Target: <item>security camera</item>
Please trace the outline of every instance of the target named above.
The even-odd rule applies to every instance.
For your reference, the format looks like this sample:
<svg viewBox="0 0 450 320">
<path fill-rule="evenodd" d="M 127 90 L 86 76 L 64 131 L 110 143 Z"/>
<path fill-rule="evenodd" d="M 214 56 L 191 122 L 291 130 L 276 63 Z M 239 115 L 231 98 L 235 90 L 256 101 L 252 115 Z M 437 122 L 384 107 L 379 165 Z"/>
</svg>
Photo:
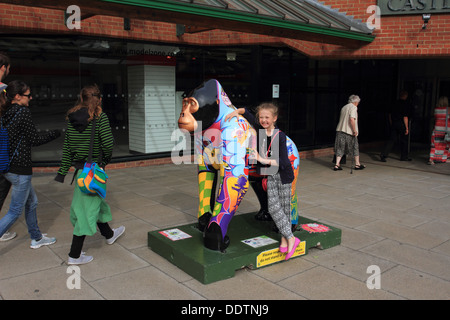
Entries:
<svg viewBox="0 0 450 320">
<path fill-rule="evenodd" d="M 431 17 L 431 14 L 424 14 L 423 13 L 422 18 L 424 22 L 423 26 L 422 27 L 423 30 L 426 29 L 428 23 Z"/>
</svg>

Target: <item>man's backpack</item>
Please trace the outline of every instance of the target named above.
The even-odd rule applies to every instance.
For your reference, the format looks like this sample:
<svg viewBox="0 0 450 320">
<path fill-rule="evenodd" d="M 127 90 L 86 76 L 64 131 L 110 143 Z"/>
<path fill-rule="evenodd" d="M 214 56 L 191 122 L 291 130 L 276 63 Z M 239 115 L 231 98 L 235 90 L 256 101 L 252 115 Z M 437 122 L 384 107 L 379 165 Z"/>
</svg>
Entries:
<svg viewBox="0 0 450 320">
<path fill-rule="evenodd" d="M 14 157 L 16 155 L 22 139 L 19 142 L 14 153 L 10 159 L 10 146 L 8 130 L 7 130 L 15 118 L 21 111 L 20 109 L 14 116 L 13 118 L 7 126 L 3 126 L 3 116 L 0 120 L 0 173 L 4 173 L 9 172 L 10 164 Z"/>
</svg>

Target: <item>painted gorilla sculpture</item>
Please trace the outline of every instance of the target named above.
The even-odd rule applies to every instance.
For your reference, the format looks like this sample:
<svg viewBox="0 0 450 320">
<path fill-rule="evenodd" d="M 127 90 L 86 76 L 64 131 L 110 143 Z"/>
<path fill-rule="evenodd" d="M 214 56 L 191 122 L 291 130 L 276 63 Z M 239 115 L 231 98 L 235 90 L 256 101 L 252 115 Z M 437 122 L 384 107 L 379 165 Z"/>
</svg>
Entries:
<svg viewBox="0 0 450 320">
<path fill-rule="evenodd" d="M 249 185 L 249 173 L 251 166 L 249 159 L 249 149 L 256 147 L 256 133 L 246 119 L 240 116 L 238 119 L 234 118 L 229 121 L 224 121 L 225 116 L 236 109 L 218 81 L 213 79 L 207 81 L 192 91 L 183 101 L 182 111 L 178 121 L 178 127 L 194 133 L 198 169 L 199 199 L 198 222 L 200 230 L 204 232 L 204 246 L 210 249 L 223 251 L 229 246 L 229 239 L 227 235 L 228 226 L 247 190 Z M 287 145 L 290 159 L 294 169 L 295 179 L 292 185 L 291 212 L 292 224 L 296 225 L 298 220 L 297 199 L 295 188 L 299 167 L 299 156 L 295 144 L 287 137 Z M 218 183 L 219 189 L 216 197 L 215 189 Z"/>
</svg>

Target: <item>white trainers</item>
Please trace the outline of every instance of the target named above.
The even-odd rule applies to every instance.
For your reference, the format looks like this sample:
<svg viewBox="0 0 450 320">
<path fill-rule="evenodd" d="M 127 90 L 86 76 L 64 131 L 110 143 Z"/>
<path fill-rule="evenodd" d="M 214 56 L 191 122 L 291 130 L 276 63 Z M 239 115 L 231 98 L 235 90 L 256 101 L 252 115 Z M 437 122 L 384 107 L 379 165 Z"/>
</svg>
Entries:
<svg viewBox="0 0 450 320">
<path fill-rule="evenodd" d="M 125 227 L 123 226 L 121 226 L 113 230 L 114 234 L 113 235 L 111 238 L 106 240 L 106 243 L 110 245 L 114 243 L 117 239 L 118 238 L 124 233 L 125 229 Z"/>
<path fill-rule="evenodd" d="M 35 249 L 39 248 L 42 246 L 50 245 L 55 243 L 57 238 L 51 237 L 52 238 L 46 237 L 46 234 L 42 234 L 42 238 L 39 241 L 33 240 L 31 242 L 30 248 Z"/>
<path fill-rule="evenodd" d="M 2 237 L 0 237 L 0 242 L 8 241 L 16 237 L 17 235 L 17 233 L 15 232 L 10 232 L 8 231 L 4 233 Z"/>
<path fill-rule="evenodd" d="M 79 258 L 76 259 L 74 258 L 69 257 L 68 260 L 68 264 L 71 265 L 79 265 L 86 264 L 92 261 L 94 257 L 85 255 L 85 252 L 82 252 Z"/>
</svg>

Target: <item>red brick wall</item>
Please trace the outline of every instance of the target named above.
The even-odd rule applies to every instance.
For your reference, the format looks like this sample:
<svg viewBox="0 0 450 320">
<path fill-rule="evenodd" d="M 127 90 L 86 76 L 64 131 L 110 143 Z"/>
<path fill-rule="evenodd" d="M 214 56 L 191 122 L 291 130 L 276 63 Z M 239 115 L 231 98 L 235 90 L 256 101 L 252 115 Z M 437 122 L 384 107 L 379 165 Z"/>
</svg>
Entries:
<svg viewBox="0 0 450 320">
<path fill-rule="evenodd" d="M 107 166 L 107 170 L 122 169 L 126 168 L 143 167 L 151 166 L 155 165 L 172 164 L 172 160 L 169 156 L 168 158 L 163 158 L 143 160 L 123 162 L 119 163 L 112 163 Z M 59 167 L 33 167 L 33 173 L 56 173 L 59 169 Z M 75 169 L 71 168 L 70 172 L 73 172 Z M 190 160 L 192 163 L 193 159 Z M 185 161 L 189 161 L 189 159 Z"/>
<path fill-rule="evenodd" d="M 107 170 L 122 169 L 126 168 L 143 167 L 158 165 L 169 164 L 173 164 L 173 160 L 169 157 L 164 158 L 152 159 L 144 160 L 132 161 L 117 163 L 112 163 L 107 166 Z M 317 157 L 330 156 L 334 154 L 334 150 L 333 146 L 328 148 L 318 149 L 298 152 L 300 159 L 308 159 Z M 56 173 L 59 169 L 59 167 L 33 167 L 33 173 Z M 186 156 L 183 163 L 194 163 L 194 156 Z M 71 168 L 70 172 L 73 172 L 75 169 Z"/>
<path fill-rule="evenodd" d="M 337 58 L 342 57 L 373 58 L 371 57 L 384 58 L 405 58 L 428 57 L 450 57 L 450 14 L 433 14 L 426 30 L 422 30 L 423 21 L 420 13 L 415 15 L 399 16 L 381 16 L 381 30 L 374 30 L 375 39 L 372 43 L 357 50 L 346 49 L 335 46 L 326 45 L 322 46 L 316 45 L 312 55 L 318 57 L 330 57 Z M 367 12 L 367 8 L 371 5 L 376 5 L 377 0 L 321 0 L 322 3 L 365 22 L 372 14 Z"/>
<path fill-rule="evenodd" d="M 40 33 L 77 34 L 126 38 L 140 40 L 147 40 L 169 42 L 179 41 L 176 36 L 175 25 L 171 24 L 149 21 L 132 20 L 132 31 L 127 31 L 123 30 L 123 18 L 107 16 L 95 16 L 81 21 L 81 29 L 77 30 L 69 30 L 64 23 L 64 11 L 50 9 L 4 4 L 0 3 L 0 28 L 1 32 Z"/>
<path fill-rule="evenodd" d="M 372 43 L 364 45 L 358 48 L 348 48 L 340 46 L 250 34 L 217 30 L 194 34 L 185 34 L 181 38 L 176 37 L 176 25 L 167 23 L 131 19 L 131 31 L 123 31 L 123 19 L 109 16 L 95 16 L 82 21 L 80 30 L 69 30 L 64 24 L 63 11 L 33 7 L 20 6 L 0 3 L 0 31 L 6 33 L 40 33 L 79 34 L 122 38 L 169 43 L 178 43 L 212 45 L 276 44 L 286 45 L 313 58 L 322 59 L 399 58 L 428 57 L 450 57 L 450 14 L 433 14 L 429 24 L 426 30 L 422 30 L 422 18 L 420 14 L 409 16 L 390 16 L 381 18 L 381 29 L 374 31 L 375 39 Z M 365 13 L 368 6 L 376 4 L 376 0 L 321 0 L 324 4 L 366 22 L 372 13 Z"/>
</svg>

